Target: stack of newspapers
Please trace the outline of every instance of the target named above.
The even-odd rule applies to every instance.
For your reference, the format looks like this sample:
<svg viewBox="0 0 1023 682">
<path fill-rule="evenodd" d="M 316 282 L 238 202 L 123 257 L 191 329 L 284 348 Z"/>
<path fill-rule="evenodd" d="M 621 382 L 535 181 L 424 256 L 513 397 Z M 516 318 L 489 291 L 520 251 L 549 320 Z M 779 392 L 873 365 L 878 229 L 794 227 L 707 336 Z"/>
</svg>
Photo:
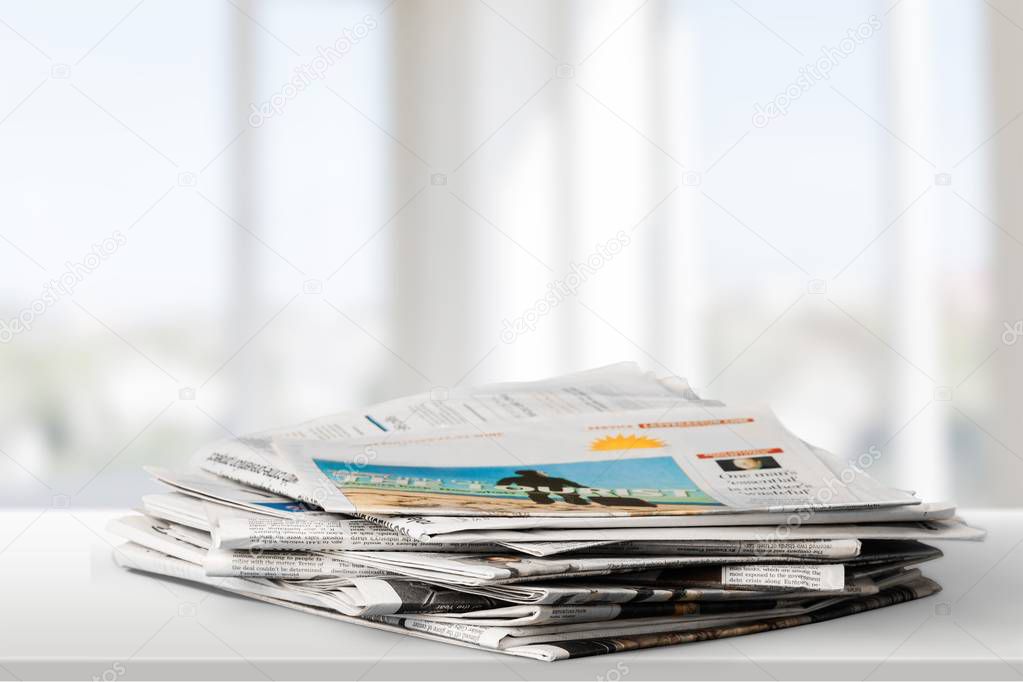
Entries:
<svg viewBox="0 0 1023 682">
<path fill-rule="evenodd" d="M 979 540 L 984 533 L 963 523 L 951 504 L 927 502 L 878 482 L 868 473 L 885 455 L 874 447 L 847 460 L 808 444 L 789 432 L 771 412 L 702 399 L 681 379 L 657 377 L 625 363 L 545 380 L 431 392 L 205 446 L 177 470 L 147 469 L 171 490 L 142 498 L 142 514 L 114 520 L 109 530 L 128 541 L 114 552 L 124 568 L 183 579 L 343 622 L 534 659 L 555 660 L 751 634 L 835 619 L 932 595 L 941 587 L 921 574 L 920 565 L 943 555 L 930 541 Z"/>
</svg>

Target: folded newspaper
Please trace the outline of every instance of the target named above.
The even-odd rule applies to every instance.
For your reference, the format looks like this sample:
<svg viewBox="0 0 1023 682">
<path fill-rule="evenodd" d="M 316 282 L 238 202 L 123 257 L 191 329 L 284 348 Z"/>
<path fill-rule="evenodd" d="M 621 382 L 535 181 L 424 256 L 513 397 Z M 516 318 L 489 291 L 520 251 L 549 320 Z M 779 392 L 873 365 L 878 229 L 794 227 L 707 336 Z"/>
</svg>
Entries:
<svg viewBox="0 0 1023 682">
<path fill-rule="evenodd" d="M 940 590 L 919 568 L 943 553 L 929 542 L 981 539 L 984 533 L 957 517 L 955 507 L 883 485 L 867 474 L 874 455 L 848 461 L 798 439 L 767 409 L 734 407 L 702 398 L 679 378 L 659 378 L 624 363 L 541 381 L 452 390 L 442 401 L 423 394 L 204 446 L 179 469 L 147 468 L 170 491 L 142 497 L 141 513 L 114 520 L 108 530 L 127 541 L 115 550 L 115 560 L 126 568 L 187 581 L 340 621 L 447 643 L 548 661 L 750 634 L 839 618 L 928 596 Z"/>
</svg>

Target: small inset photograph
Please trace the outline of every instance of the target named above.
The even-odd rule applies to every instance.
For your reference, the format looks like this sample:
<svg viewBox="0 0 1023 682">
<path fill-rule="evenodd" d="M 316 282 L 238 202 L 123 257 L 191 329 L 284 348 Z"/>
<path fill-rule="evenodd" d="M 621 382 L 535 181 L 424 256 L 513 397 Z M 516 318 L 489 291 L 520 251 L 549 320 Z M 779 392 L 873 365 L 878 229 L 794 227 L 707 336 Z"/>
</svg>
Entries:
<svg viewBox="0 0 1023 682">
<path fill-rule="evenodd" d="M 738 472 L 781 468 L 778 462 L 772 456 L 756 456 L 754 457 L 742 457 L 730 459 L 720 459 L 716 461 L 720 468 L 727 472 Z"/>
</svg>

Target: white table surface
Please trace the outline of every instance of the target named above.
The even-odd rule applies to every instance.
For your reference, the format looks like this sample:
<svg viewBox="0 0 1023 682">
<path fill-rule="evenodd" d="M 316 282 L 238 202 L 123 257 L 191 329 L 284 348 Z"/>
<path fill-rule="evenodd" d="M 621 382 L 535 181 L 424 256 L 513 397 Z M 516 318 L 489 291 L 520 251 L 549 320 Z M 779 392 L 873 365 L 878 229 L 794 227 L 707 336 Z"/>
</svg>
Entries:
<svg viewBox="0 0 1023 682">
<path fill-rule="evenodd" d="M 103 530 L 106 520 L 122 512 L 52 509 L 0 512 L 0 679 L 406 679 L 582 679 L 607 682 L 647 679 L 881 679 L 1023 679 L 1023 511 L 968 511 L 963 516 L 990 532 L 982 543 L 942 543 L 947 556 L 924 569 L 946 589 L 935 597 L 825 623 L 743 637 L 554 663 L 543 663 L 420 640 L 341 623 L 197 587 L 122 570 L 111 560 L 111 545 L 120 542 Z"/>
</svg>

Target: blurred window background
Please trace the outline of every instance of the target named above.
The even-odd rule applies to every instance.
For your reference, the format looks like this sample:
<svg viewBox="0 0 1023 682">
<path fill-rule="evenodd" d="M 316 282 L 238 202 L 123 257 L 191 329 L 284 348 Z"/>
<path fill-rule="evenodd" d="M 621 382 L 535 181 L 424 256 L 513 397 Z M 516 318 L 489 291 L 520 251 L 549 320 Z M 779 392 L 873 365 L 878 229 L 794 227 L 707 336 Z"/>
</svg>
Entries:
<svg viewBox="0 0 1023 682">
<path fill-rule="evenodd" d="M 687 377 L 700 393 L 732 403 L 768 403 L 803 438 L 850 457 L 877 447 L 876 476 L 972 507 L 1017 504 L 1023 470 L 1023 428 L 1017 419 L 1023 331 L 1022 80 L 1023 6 L 1009 1 L 904 0 L 828 3 L 794 0 L 576 2 L 442 1 L 105 0 L 97 3 L 0 1 L 0 363 L 8 390 L 0 400 L 0 498 L 3 504 L 130 505 L 147 482 L 142 463 L 180 464 L 203 441 L 286 424 L 402 394 L 491 381 L 529 379 L 629 359 L 660 373 Z"/>
</svg>

